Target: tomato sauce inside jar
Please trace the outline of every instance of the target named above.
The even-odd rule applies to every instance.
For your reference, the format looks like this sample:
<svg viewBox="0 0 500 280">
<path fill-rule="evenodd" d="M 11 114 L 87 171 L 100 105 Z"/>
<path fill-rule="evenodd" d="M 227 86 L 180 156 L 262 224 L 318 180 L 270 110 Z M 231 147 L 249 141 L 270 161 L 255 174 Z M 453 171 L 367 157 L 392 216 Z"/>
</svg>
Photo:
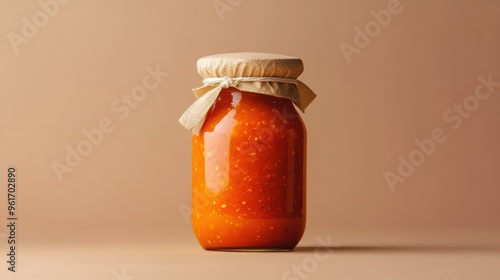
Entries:
<svg viewBox="0 0 500 280">
<path fill-rule="evenodd" d="M 243 91 L 233 88 L 221 90 L 216 101 L 209 111 L 199 134 L 192 137 L 193 181 L 192 224 L 195 235 L 202 247 L 209 250 L 291 250 L 298 244 L 304 232 L 306 219 L 305 207 L 306 159 L 306 133 L 304 125 L 291 100 L 273 96 Z"/>
</svg>

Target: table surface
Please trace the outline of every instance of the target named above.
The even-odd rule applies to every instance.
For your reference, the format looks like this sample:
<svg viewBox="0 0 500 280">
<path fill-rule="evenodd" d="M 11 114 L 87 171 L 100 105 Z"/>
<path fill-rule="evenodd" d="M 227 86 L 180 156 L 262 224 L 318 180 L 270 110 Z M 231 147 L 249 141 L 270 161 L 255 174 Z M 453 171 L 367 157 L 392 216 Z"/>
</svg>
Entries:
<svg viewBox="0 0 500 280">
<path fill-rule="evenodd" d="M 18 251 L 17 273 L 8 273 L 3 265 L 0 279 L 101 279 L 106 280 L 177 279 L 353 279 L 406 279 L 431 280 L 500 279 L 500 245 L 487 239 L 487 244 L 476 242 L 462 242 L 458 244 L 451 235 L 447 240 L 436 240 L 427 243 L 398 239 L 387 236 L 372 244 L 360 241 L 354 242 L 348 238 L 335 238 L 331 236 L 309 235 L 292 252 L 270 252 L 264 253 L 203 251 L 192 237 L 165 243 L 158 242 L 99 244 L 87 245 L 29 246 Z"/>
</svg>

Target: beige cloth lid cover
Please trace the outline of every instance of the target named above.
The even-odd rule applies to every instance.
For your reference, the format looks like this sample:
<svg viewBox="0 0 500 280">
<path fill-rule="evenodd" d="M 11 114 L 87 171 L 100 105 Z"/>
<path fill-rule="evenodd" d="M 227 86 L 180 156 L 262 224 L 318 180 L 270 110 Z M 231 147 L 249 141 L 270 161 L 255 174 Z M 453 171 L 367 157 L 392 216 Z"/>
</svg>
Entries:
<svg viewBox="0 0 500 280">
<path fill-rule="evenodd" d="M 189 107 L 179 120 L 181 124 L 193 133 L 198 135 L 206 117 L 208 111 L 215 101 L 219 93 L 223 88 L 232 87 L 236 88 L 242 91 L 252 92 L 290 99 L 303 112 L 316 96 L 308 87 L 297 79 L 303 71 L 304 67 L 301 59 L 282 55 L 259 53 L 230 53 L 203 57 L 198 60 L 197 65 L 198 73 L 204 78 L 226 78 L 227 82 L 213 84 L 205 82 L 204 86 L 194 89 L 193 92 L 198 99 Z M 249 78 L 254 77 L 261 80 L 257 81 L 243 81 L 231 80 L 231 78 L 240 78 L 242 77 Z M 265 81 L 268 77 L 279 78 L 284 78 L 291 82 L 277 82 L 270 79 L 272 81 Z"/>
</svg>

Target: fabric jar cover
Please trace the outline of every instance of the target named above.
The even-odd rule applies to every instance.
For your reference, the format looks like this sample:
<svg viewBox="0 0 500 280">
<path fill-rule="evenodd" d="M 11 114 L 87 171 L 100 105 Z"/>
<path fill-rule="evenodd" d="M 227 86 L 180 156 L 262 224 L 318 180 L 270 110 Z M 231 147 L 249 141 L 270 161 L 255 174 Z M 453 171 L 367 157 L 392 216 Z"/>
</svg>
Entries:
<svg viewBox="0 0 500 280">
<path fill-rule="evenodd" d="M 194 134 L 198 135 L 205 120 L 208 111 L 215 101 L 222 89 L 232 87 L 242 91 L 252 92 L 290 99 L 303 112 L 316 96 L 314 92 L 302 82 L 297 79 L 304 70 L 302 59 L 281 55 L 261 53 L 230 53 L 203 57 L 198 60 L 197 65 L 198 72 L 204 79 L 204 85 L 193 90 L 194 94 L 198 98 L 184 113 L 179 120 L 181 124 Z"/>
</svg>

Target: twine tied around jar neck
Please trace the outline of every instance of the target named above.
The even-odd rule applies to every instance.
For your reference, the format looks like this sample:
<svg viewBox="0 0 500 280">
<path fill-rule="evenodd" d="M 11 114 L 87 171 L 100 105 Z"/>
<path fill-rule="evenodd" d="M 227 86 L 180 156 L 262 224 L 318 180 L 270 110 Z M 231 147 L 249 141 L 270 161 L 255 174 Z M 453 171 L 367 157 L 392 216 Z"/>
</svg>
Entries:
<svg viewBox="0 0 500 280">
<path fill-rule="evenodd" d="M 276 77 L 240 77 L 236 78 L 228 77 L 223 77 L 219 78 L 218 77 L 214 78 L 205 78 L 203 81 L 204 86 L 213 86 L 222 85 L 223 88 L 236 87 L 239 82 L 277 82 L 282 83 L 297 84 L 297 79 L 286 78 Z"/>
<path fill-rule="evenodd" d="M 247 91 L 290 99 L 303 113 L 307 107 L 317 95 L 303 83 L 297 79 L 277 77 L 216 77 L 214 78 L 206 78 L 203 80 L 204 86 L 192 90 L 198 98 L 187 110 L 186 110 L 179 120 L 182 125 L 196 135 L 198 135 L 205 120 L 208 111 L 214 103 L 222 89 L 233 87 L 243 91 Z M 263 87 L 262 84 L 269 85 Z"/>
</svg>

